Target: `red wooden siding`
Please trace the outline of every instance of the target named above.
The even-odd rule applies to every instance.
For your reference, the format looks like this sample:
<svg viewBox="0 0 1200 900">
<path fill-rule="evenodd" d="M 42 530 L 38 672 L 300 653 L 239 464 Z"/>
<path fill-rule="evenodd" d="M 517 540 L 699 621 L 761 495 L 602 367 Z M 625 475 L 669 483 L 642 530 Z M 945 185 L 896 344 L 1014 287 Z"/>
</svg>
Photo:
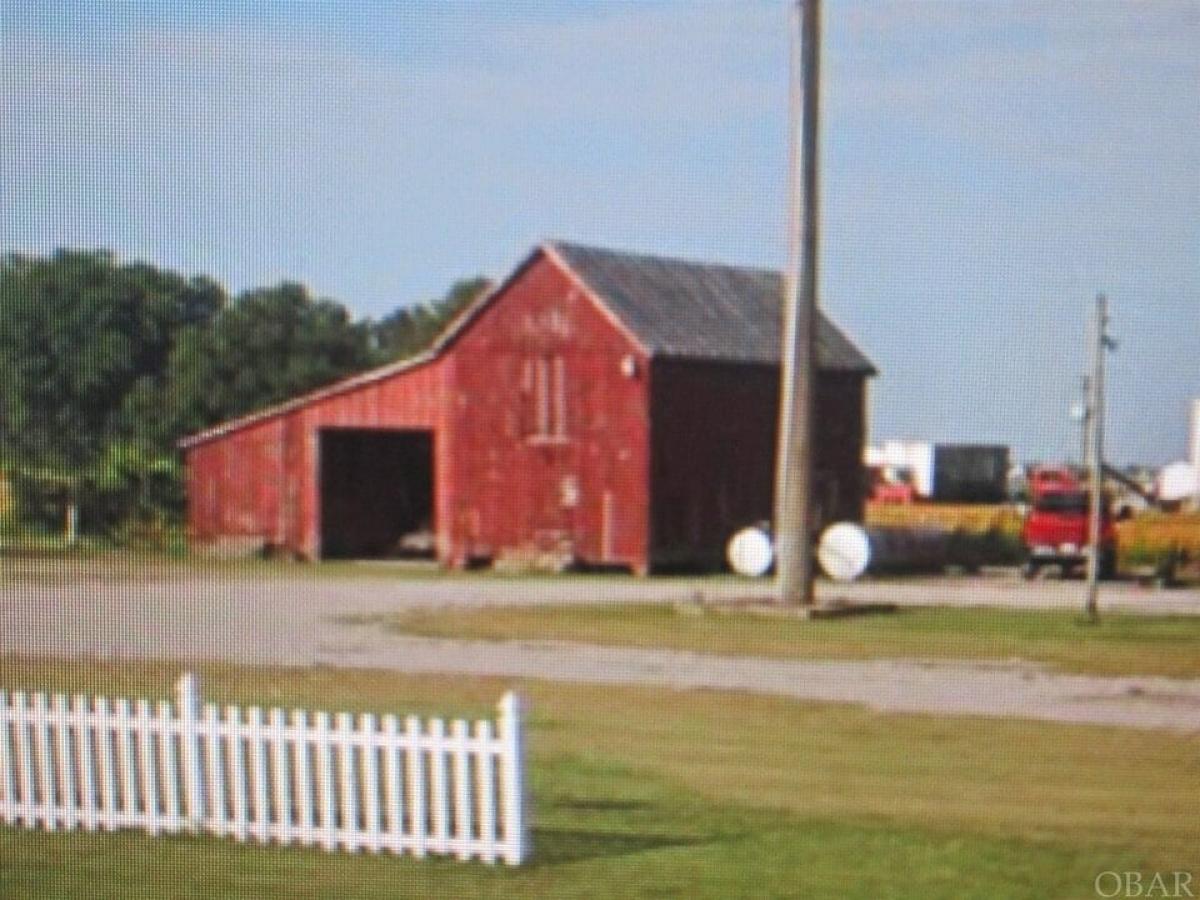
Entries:
<svg viewBox="0 0 1200 900">
<path fill-rule="evenodd" d="M 319 556 L 319 494 L 316 479 L 319 429 L 340 427 L 432 430 L 435 434 L 435 476 L 439 481 L 450 473 L 443 419 L 446 410 L 444 361 L 434 361 L 381 381 L 363 385 L 251 423 L 188 448 L 186 456 L 188 474 L 189 530 L 198 541 L 230 537 L 251 537 L 309 558 Z"/>
<path fill-rule="evenodd" d="M 187 479 L 190 529 L 194 537 L 202 540 L 222 536 L 256 538 L 281 545 L 287 532 L 286 514 L 294 501 L 287 487 L 285 460 L 290 457 L 285 419 L 277 418 L 254 424 L 225 437 L 190 449 L 187 454 Z"/>
<path fill-rule="evenodd" d="M 642 571 L 646 568 L 648 431 L 645 357 L 572 278 L 551 259 L 541 255 L 453 346 L 455 396 L 454 419 L 456 481 L 453 514 L 453 542 L 459 555 L 493 555 L 513 550 L 531 553 L 565 550 L 590 563 L 621 563 Z"/>
</svg>

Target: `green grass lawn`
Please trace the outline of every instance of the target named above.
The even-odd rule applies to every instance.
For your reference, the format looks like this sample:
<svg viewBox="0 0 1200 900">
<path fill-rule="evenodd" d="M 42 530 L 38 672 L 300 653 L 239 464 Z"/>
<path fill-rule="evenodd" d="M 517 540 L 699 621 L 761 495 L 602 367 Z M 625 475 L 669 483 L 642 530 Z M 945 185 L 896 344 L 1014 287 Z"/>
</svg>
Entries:
<svg viewBox="0 0 1200 900">
<path fill-rule="evenodd" d="M 530 754 L 535 853 L 532 864 L 516 870 L 473 863 L 324 853 L 319 850 L 257 847 L 198 837 L 149 838 L 132 832 L 47 834 L 0 827 L 0 897 L 66 897 L 629 897 L 1005 898 L 1094 897 L 1095 876 L 1107 870 L 1200 872 L 1200 736 L 975 718 L 877 714 L 861 709 L 714 692 L 528 683 L 520 687 L 531 703 Z M 221 702 L 297 705 L 335 709 L 486 715 L 510 682 L 485 678 L 410 676 L 368 671 L 253 669 L 212 665 L 199 669 L 208 698 Z M 178 665 L 65 664 L 0 658 L 0 686 L 169 697 Z"/>
<path fill-rule="evenodd" d="M 691 607 L 682 609 L 660 604 L 495 606 L 476 609 L 426 609 L 356 621 L 375 621 L 392 630 L 412 635 L 493 640 L 565 640 L 612 646 L 659 647 L 715 654 L 804 659 L 922 658 L 979 660 L 1020 659 L 1039 662 L 1064 671 L 1107 675 L 1130 674 L 1200 677 L 1200 617 L 1105 615 L 1099 624 L 1084 623 L 1078 614 L 1066 612 L 944 608 L 902 609 L 893 613 L 813 621 Z"/>
<path fill-rule="evenodd" d="M 316 565 L 260 558 L 225 558 L 185 552 L 175 554 L 156 549 L 123 547 L 86 538 L 74 547 L 67 547 L 58 538 L 39 541 L 23 538 L 7 545 L 0 542 L 0 583 L 38 583 L 71 581 L 83 575 L 97 581 L 139 581 L 176 578 L 326 578 L 331 579 L 388 577 L 393 579 L 477 577 L 477 573 L 446 572 L 431 565 L 375 564 L 352 562 L 326 562 Z"/>
</svg>

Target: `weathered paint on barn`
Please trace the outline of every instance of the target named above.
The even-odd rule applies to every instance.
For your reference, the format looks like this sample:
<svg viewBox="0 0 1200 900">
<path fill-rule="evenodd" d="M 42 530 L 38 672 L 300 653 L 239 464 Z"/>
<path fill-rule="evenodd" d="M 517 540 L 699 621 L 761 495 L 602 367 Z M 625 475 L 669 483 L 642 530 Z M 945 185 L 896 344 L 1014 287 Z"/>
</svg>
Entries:
<svg viewBox="0 0 1200 900">
<path fill-rule="evenodd" d="M 405 370 L 399 375 L 346 389 L 325 391 L 310 401 L 240 426 L 235 422 L 206 439 L 206 435 L 185 448 L 188 477 L 188 520 L 191 537 L 200 542 L 229 537 L 253 539 L 307 558 L 321 557 L 319 493 L 317 481 L 320 433 L 324 429 L 363 428 L 428 430 L 434 432 L 435 471 L 449 471 L 450 448 L 444 423 L 446 408 L 445 360 L 437 360 Z M 443 521 L 441 508 L 434 520 Z"/>
<path fill-rule="evenodd" d="M 321 557 L 318 434 L 329 428 L 421 429 L 433 432 L 435 523 L 439 560 L 455 566 L 506 552 L 563 554 L 645 571 L 648 528 L 646 358 L 571 274 L 549 254 L 538 253 L 442 354 L 423 364 L 348 390 L 328 389 L 277 414 L 200 435 L 186 447 L 190 533 L 197 542 L 242 537 L 310 558 Z"/>
<path fill-rule="evenodd" d="M 503 551 L 571 556 L 597 563 L 621 564 L 645 571 L 649 500 L 647 490 L 648 446 L 647 359 L 638 346 L 611 321 L 595 298 L 552 255 L 542 255 L 466 331 L 453 349 L 455 397 L 456 474 L 461 490 L 455 491 L 453 537 L 455 563 L 469 556 L 494 556 Z"/>
<path fill-rule="evenodd" d="M 333 429 L 418 431 L 432 436 L 432 515 L 438 559 L 451 566 L 512 554 L 561 556 L 596 564 L 617 564 L 641 572 L 678 563 L 715 562 L 733 529 L 771 516 L 778 368 L 761 360 L 771 347 L 757 328 L 747 361 L 682 358 L 672 353 L 689 352 L 687 328 L 667 335 L 682 349 L 653 351 L 640 334 L 655 340 L 655 319 L 626 320 L 639 297 L 692 278 L 698 290 L 744 293 L 760 319 L 775 290 L 769 273 L 695 266 L 565 245 L 545 245 L 532 253 L 494 294 L 470 308 L 424 357 L 368 372 L 255 415 L 214 428 L 184 442 L 187 459 L 190 531 L 197 541 L 243 537 L 311 558 L 323 557 L 322 524 L 334 511 L 322 509 L 322 435 Z M 865 380 L 873 370 L 844 337 L 823 322 L 824 351 L 843 368 L 822 372 L 818 387 L 817 472 L 825 517 L 860 517 Z M 380 464 L 367 472 L 341 472 L 341 485 L 388 476 Z M 627 308 L 614 313 L 612 290 Z M 689 316 L 707 314 L 694 305 Z"/>
</svg>

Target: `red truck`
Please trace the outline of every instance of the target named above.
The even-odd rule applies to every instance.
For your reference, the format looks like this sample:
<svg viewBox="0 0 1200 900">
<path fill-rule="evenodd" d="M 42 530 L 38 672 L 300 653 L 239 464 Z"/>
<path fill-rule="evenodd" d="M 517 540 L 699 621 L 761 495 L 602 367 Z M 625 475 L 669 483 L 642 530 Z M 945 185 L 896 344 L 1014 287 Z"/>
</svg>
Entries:
<svg viewBox="0 0 1200 900">
<path fill-rule="evenodd" d="M 1087 489 L 1070 470 L 1063 468 L 1047 468 L 1033 471 L 1030 478 L 1030 508 L 1022 528 L 1022 540 L 1027 555 L 1024 570 L 1025 577 L 1033 579 L 1044 566 L 1056 566 L 1065 574 L 1086 564 L 1088 556 L 1090 498 Z M 1105 580 L 1116 576 L 1117 538 L 1113 517 L 1106 501 L 1101 510 L 1099 577 Z"/>
<path fill-rule="evenodd" d="M 912 504 L 916 497 L 916 492 L 911 480 L 911 471 L 889 466 L 869 466 L 868 471 L 871 485 L 869 497 L 872 502 L 884 504 Z"/>
</svg>

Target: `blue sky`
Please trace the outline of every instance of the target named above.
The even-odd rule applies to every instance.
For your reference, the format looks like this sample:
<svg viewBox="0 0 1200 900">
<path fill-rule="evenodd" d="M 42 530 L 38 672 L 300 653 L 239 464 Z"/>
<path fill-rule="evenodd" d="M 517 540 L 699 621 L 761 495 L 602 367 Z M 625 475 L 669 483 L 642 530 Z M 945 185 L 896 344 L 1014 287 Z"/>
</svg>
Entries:
<svg viewBox="0 0 1200 900">
<path fill-rule="evenodd" d="M 538 240 L 555 237 L 724 262 L 779 267 L 785 260 L 787 5 L 782 2 L 508 3 L 6 2 L 0 2 L 0 251 L 46 252 L 58 246 L 109 247 L 126 257 L 213 275 L 233 290 L 293 277 L 369 316 L 442 293 L 453 280 L 480 272 L 500 277 Z M 1200 4 L 1192 2 L 826 2 L 824 83 L 822 303 L 882 369 L 872 389 L 871 436 L 1004 442 L 1022 459 L 1059 459 L 1078 453 L 1078 428 L 1067 416 L 1086 365 L 1084 333 L 1097 290 L 1108 292 L 1120 348 L 1110 361 L 1109 448 L 1114 462 L 1162 462 L 1185 456 L 1189 399 L 1200 396 Z"/>
</svg>

